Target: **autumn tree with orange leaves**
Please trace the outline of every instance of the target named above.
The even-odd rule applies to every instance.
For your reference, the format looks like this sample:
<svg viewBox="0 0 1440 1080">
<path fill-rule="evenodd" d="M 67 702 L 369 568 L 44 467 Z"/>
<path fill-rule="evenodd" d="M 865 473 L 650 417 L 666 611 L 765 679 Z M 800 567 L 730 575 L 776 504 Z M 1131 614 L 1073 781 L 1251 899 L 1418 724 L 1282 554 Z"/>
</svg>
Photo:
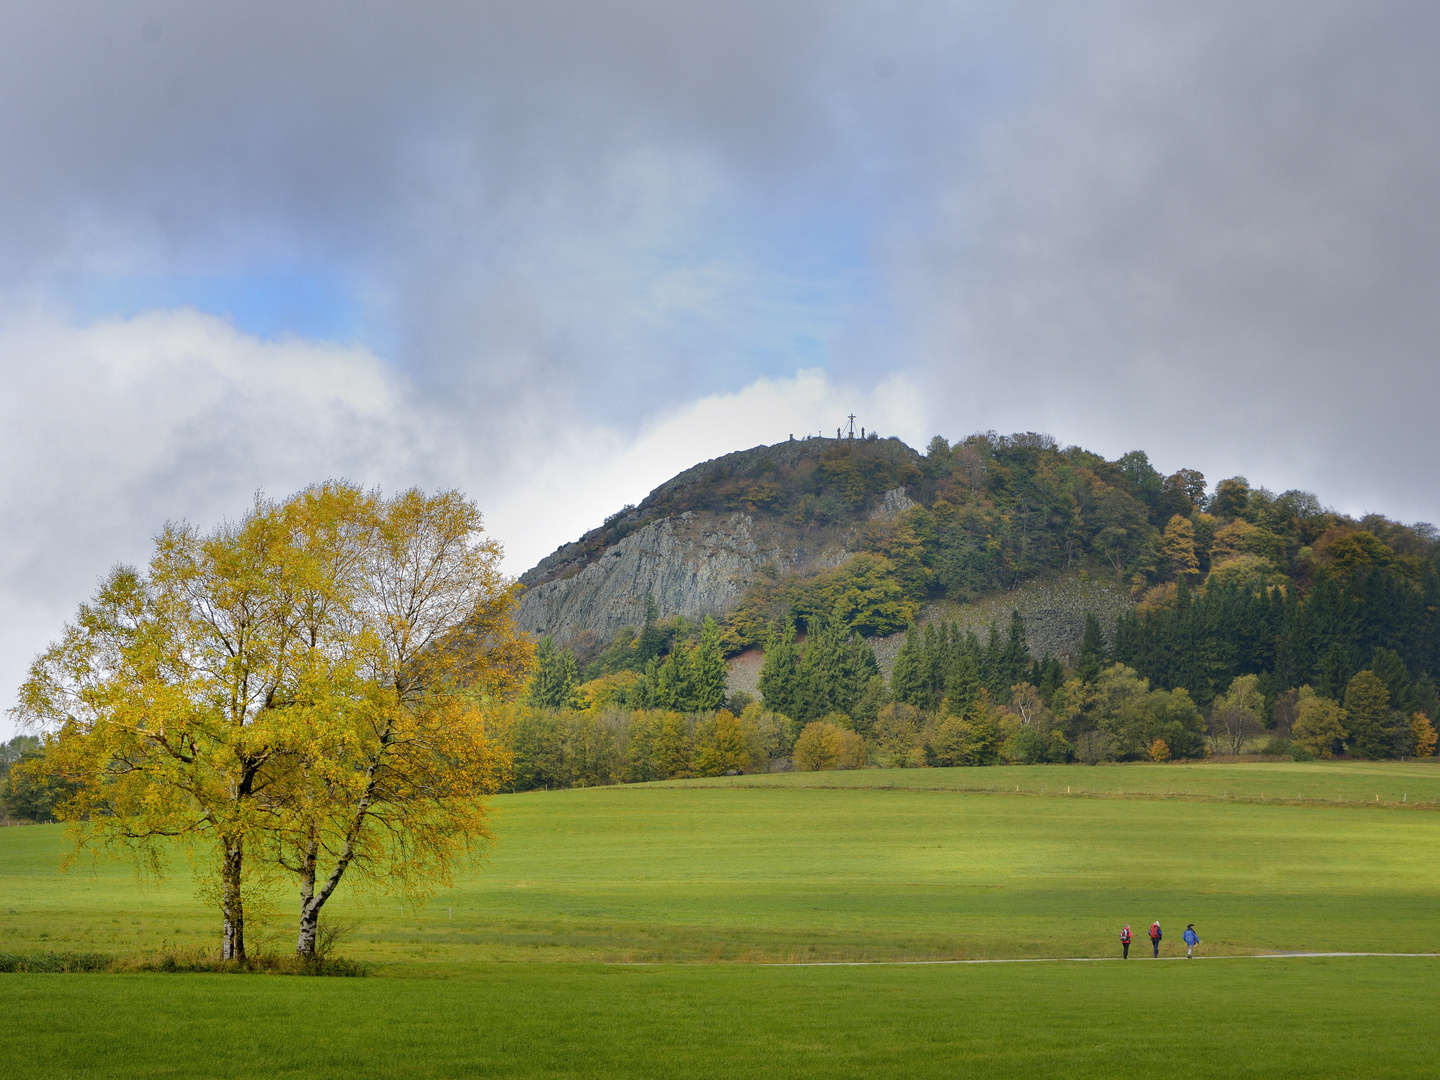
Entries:
<svg viewBox="0 0 1440 1080">
<path fill-rule="evenodd" d="M 240 520 L 203 533 L 187 525 L 166 526 L 146 572 L 119 566 L 56 643 L 34 661 L 15 713 L 20 722 L 46 730 L 45 755 L 32 766 L 61 779 L 76 791 L 56 812 L 70 823 L 75 853 L 88 849 L 125 853 L 159 874 L 178 841 L 198 857 L 221 908 L 223 958 L 245 961 L 244 908 L 249 883 L 293 873 L 301 893 L 297 953 L 313 957 L 320 910 L 347 874 L 372 887 L 397 888 L 414 897 L 449 881 L 454 865 L 490 840 L 486 795 L 500 785 L 510 762 L 487 722 L 487 706 L 515 698 L 528 672 L 534 647 L 514 627 L 515 590 L 499 573 L 500 547 L 482 533 L 479 510 L 457 492 L 405 492 L 388 499 L 348 483 L 332 481 L 279 502 L 259 500 Z"/>
</svg>

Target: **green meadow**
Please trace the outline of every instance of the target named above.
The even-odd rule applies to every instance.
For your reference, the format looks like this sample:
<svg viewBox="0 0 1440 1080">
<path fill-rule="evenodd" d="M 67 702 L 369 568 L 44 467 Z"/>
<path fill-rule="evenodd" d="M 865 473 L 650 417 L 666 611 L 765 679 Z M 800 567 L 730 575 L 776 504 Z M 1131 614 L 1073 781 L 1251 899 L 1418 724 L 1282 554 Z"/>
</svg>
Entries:
<svg viewBox="0 0 1440 1080">
<path fill-rule="evenodd" d="M 711 786 L 846 787 L 1114 797 L 1143 796 L 1176 799 L 1227 799 L 1276 803 L 1369 803 L 1440 808 L 1440 760 L 1428 759 L 1421 761 L 1318 761 L 1314 762 L 1117 764 L 1095 767 L 1076 764 L 971 768 L 878 770 L 773 774 L 664 782 L 669 786 Z"/>
<path fill-rule="evenodd" d="M 1433 1074 L 1429 1017 L 1440 1002 L 1440 959 L 1258 957 L 1271 951 L 1436 952 L 1440 769 L 1428 763 L 1273 764 L 900 770 L 751 777 L 499 796 L 496 844 L 487 861 L 418 909 L 383 897 L 343 896 L 329 917 L 350 927 L 341 953 L 372 965 L 371 979 L 142 974 L 0 975 L 0 1058 L 47 1076 L 397 1075 L 753 1075 L 1388 1076 Z M 129 866 L 106 862 L 57 870 L 66 843 L 62 826 L 0 828 L 0 953 L 72 952 L 151 953 L 212 946 L 218 927 L 183 863 L 163 883 L 138 882 Z M 291 898 L 281 892 L 250 923 L 251 949 L 291 950 Z M 876 962 L 1093 957 L 1101 962 L 956 965 Z M 1157 917 L 1165 927 L 1164 964 L 1151 961 L 1144 928 Z M 1194 921 L 1205 962 L 1185 962 L 1180 932 Z M 1116 936 L 1124 921 L 1136 932 L 1131 961 L 1119 963 Z"/>
<path fill-rule="evenodd" d="M 775 1077 L 1360 1078 L 1431 1077 L 1435 1071 L 1433 1023 L 1439 985 L 1428 960 L 1360 958 L 1341 960 L 1238 960 L 938 967 L 790 968 L 726 965 L 635 967 L 571 964 L 452 965 L 455 970 L 363 979 L 206 975 L 0 975 L 0 1051 L 9 1077 L 94 1078 L 421 1077 Z"/>
<path fill-rule="evenodd" d="M 743 961 L 945 959 L 1110 955 L 1121 923 L 1163 922 L 1173 945 L 1187 921 L 1198 924 L 1209 954 L 1283 950 L 1427 951 L 1432 930 L 1440 832 L 1440 768 L 1429 764 L 1309 764 L 886 770 L 779 775 L 503 796 L 497 799 L 499 841 L 485 864 L 418 909 L 387 899 L 342 895 L 330 917 L 353 926 L 344 951 L 356 959 L 381 962 L 526 960 Z M 216 936 L 216 916 L 196 899 L 194 880 L 184 862 L 161 884 L 138 882 L 129 866 L 108 861 L 58 870 L 65 842 L 61 825 L 0 829 L 0 952 L 142 950 L 207 943 Z M 291 896 L 276 892 L 269 912 L 252 911 L 250 942 L 275 950 L 289 947 Z M 1314 797 L 1309 803 L 1277 799 L 1290 789 Z"/>
</svg>

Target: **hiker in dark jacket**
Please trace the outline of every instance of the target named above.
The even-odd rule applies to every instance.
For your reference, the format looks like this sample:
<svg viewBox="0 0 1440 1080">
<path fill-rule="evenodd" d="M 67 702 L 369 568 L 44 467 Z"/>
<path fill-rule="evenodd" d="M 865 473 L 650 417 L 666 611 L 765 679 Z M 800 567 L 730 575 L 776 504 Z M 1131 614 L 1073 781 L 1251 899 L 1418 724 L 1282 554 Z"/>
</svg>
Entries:
<svg viewBox="0 0 1440 1080">
<path fill-rule="evenodd" d="M 1163 937 L 1163 933 L 1159 923 L 1155 920 L 1150 928 L 1149 935 L 1152 941 L 1154 951 L 1153 956 L 1158 957 L 1159 944 Z"/>
<path fill-rule="evenodd" d="M 1193 924 L 1188 924 L 1183 936 L 1187 946 L 1187 958 L 1193 958 L 1193 951 L 1195 946 L 1199 944 L 1199 940 Z"/>
<path fill-rule="evenodd" d="M 1123 952 L 1122 959 L 1128 959 L 1128 952 L 1131 941 L 1131 927 L 1127 924 L 1124 925 L 1120 934 L 1120 940 Z"/>
</svg>

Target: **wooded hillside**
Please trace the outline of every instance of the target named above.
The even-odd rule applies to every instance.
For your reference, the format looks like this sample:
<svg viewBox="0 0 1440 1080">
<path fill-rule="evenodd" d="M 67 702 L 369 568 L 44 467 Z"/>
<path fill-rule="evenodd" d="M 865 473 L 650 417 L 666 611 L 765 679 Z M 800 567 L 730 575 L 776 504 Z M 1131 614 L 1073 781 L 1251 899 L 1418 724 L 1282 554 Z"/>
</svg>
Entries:
<svg viewBox="0 0 1440 1080">
<path fill-rule="evenodd" d="M 1200 472 L 1184 469 L 1163 477 L 1139 450 L 1113 461 L 1033 432 L 1003 437 L 987 432 L 953 446 L 937 436 L 922 457 L 893 440 L 810 440 L 744 452 L 690 469 L 565 552 L 572 567 L 628 529 L 664 513 L 721 511 L 782 519 L 794 529 L 844 528 L 848 558 L 818 571 L 791 574 L 774 567 L 755 576 L 737 603 L 714 620 L 661 619 L 650 602 L 643 626 L 622 630 L 603 648 L 579 657 L 543 645 L 549 690 L 531 695 L 536 708 L 669 710 L 678 715 L 714 715 L 725 695 L 717 657 L 756 645 L 765 646 L 761 704 L 730 699 L 731 712 L 751 717 L 751 739 L 771 747 L 764 760 L 796 760 L 805 724 L 858 735 L 867 750 L 836 751 L 828 760 L 949 763 L 1194 756 L 1226 747 L 1238 754 L 1271 730 L 1274 751 L 1380 757 L 1429 752 L 1440 662 L 1440 544 L 1431 525 L 1403 525 L 1375 515 L 1356 520 L 1326 508 L 1309 492 L 1274 493 L 1233 476 L 1209 488 Z M 1032 655 L 1019 615 L 986 638 L 925 616 L 939 600 L 966 603 L 1065 570 L 1122 583 L 1135 603 L 1108 638 L 1092 617 L 1077 655 L 1064 658 Z M 887 680 L 865 639 L 908 631 Z M 650 764 L 641 773 L 678 775 Z"/>
</svg>

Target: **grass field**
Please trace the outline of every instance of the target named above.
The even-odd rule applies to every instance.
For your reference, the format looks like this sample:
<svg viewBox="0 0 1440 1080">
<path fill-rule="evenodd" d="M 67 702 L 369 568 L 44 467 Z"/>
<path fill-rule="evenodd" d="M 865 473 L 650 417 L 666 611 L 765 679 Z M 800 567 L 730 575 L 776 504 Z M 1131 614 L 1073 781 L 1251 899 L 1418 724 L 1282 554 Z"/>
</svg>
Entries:
<svg viewBox="0 0 1440 1080">
<path fill-rule="evenodd" d="M 777 776 L 506 796 L 497 800 L 500 841 L 488 864 L 419 910 L 346 896 L 334 913 L 356 925 L 343 952 L 375 964 L 376 979 L 344 980 L 192 975 L 0 975 L 0 1009 L 27 1022 L 0 1025 L 0 1061 L 26 1061 L 38 1076 L 318 1074 L 342 1071 L 363 1075 L 996 1075 L 1433 1076 L 1429 1017 L 1440 1002 L 1440 959 L 1242 959 L 1264 950 L 1436 952 L 1440 770 L 1430 764 L 1289 764 L 884 771 Z M 217 928 L 184 869 L 161 886 L 138 886 L 129 868 L 111 863 L 60 875 L 63 829 L 43 826 L 0 830 L 0 952 L 80 951 L 130 952 L 214 944 Z M 1139 940 L 1154 917 L 1167 926 L 1166 953 L 1176 955 L 1184 923 L 1196 922 L 1208 961 L 952 966 L 778 967 L 774 962 L 1115 956 L 1119 924 L 1130 921 Z M 252 926 L 252 939 L 291 948 L 288 909 Z M 162 1046 L 142 1034 L 149 1024 L 168 1032 Z"/>
<path fill-rule="evenodd" d="M 1381 1078 L 1434 1076 L 1434 961 L 1378 959 L 1236 960 L 945 967 L 789 968 L 713 965 L 628 968 L 573 964 L 454 965 L 446 978 L 319 979 L 209 975 L 0 975 L 6 1022 L 0 1025 L 0 1056 L 8 1076 L 59 1079 L 100 1077 L 563 1077 L 998 1077 Z"/>
<path fill-rule="evenodd" d="M 1174 942 L 1187 921 L 1198 924 L 1209 952 L 1276 950 L 1428 951 L 1433 937 L 1440 813 L 1417 803 L 1365 802 L 1357 793 L 1389 783 L 1432 791 L 1440 771 L 1429 765 L 1300 765 L 1205 766 L 920 770 L 809 774 L 504 796 L 498 800 L 500 840 L 489 865 L 419 910 L 346 896 L 333 905 L 335 916 L 356 922 L 346 953 L 375 961 L 908 959 L 1109 955 L 1120 924 L 1162 920 Z M 139 887 L 128 867 L 111 863 L 60 874 L 61 827 L 0 829 L 0 953 L 40 949 L 112 951 L 207 943 L 215 936 L 215 916 L 198 902 L 185 867 L 161 887 Z M 1269 785 L 1351 793 L 1348 802 L 1292 805 L 1258 801 Z M 1006 791 L 1081 785 L 1107 796 L 1006 797 L 946 789 L 989 782 Z M 280 895 L 277 915 L 252 923 L 252 940 L 288 945 L 290 896 Z M 1140 793 L 1205 788 L 1218 789 L 1212 799 L 1158 799 Z"/>
<path fill-rule="evenodd" d="M 1012 766 L 1001 768 L 914 769 L 775 774 L 676 781 L 654 786 L 786 787 L 867 788 L 1012 793 L 1055 796 L 1120 797 L 1146 796 L 1171 799 L 1219 799 L 1294 804 L 1358 803 L 1440 809 L 1440 760 L 1399 762 L 1312 762 L 1123 764 L 1094 767 L 1079 765 Z"/>
</svg>

